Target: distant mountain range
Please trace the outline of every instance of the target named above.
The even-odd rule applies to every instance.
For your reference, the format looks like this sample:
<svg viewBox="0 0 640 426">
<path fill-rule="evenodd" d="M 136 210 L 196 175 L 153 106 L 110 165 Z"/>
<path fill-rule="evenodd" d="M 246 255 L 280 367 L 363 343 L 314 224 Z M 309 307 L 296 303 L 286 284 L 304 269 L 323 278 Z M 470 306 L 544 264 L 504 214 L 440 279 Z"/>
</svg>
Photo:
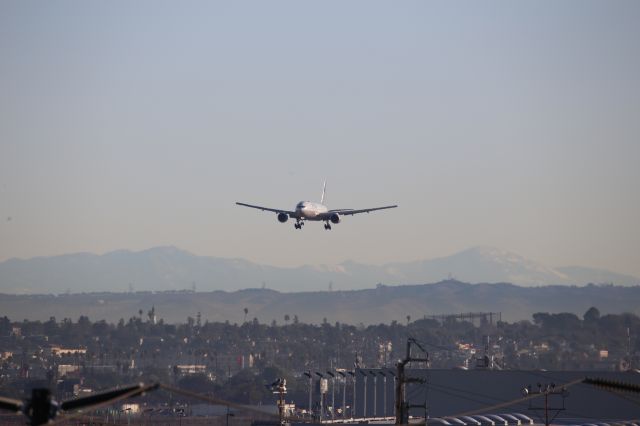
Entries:
<svg viewBox="0 0 640 426">
<path fill-rule="evenodd" d="M 11 259 L 0 263 L 0 294 L 54 294 L 110 291 L 114 292 L 183 290 L 213 291 L 218 290 L 231 291 L 263 287 L 282 292 L 331 290 L 352 290 L 375 287 L 379 283 L 390 285 L 430 283 L 450 278 L 468 282 L 511 283 L 521 286 L 578 285 L 608 283 L 625 286 L 640 284 L 640 279 L 604 270 L 580 267 L 567 267 L 551 268 L 502 250 L 485 247 L 476 247 L 445 257 L 429 260 L 401 263 L 391 263 L 381 266 L 369 265 L 348 261 L 335 266 L 304 266 L 293 268 L 285 268 L 261 265 L 244 260 L 198 256 L 174 247 L 159 247 L 137 252 L 122 250 L 99 255 L 84 253 L 26 259 Z"/>
</svg>

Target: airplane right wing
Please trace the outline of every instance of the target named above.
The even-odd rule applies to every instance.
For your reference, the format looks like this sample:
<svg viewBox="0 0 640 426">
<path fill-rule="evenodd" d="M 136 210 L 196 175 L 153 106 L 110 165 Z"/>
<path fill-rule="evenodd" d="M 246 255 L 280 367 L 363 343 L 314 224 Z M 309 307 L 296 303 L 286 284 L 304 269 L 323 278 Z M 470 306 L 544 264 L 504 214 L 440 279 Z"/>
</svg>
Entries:
<svg viewBox="0 0 640 426">
<path fill-rule="evenodd" d="M 341 209 L 331 210 L 327 213 L 337 213 L 340 215 L 353 215 L 361 213 L 368 213 L 374 211 L 386 209 L 389 209 L 399 207 L 396 205 L 391 205 L 389 206 L 385 206 L 372 208 L 360 209 Z"/>
<path fill-rule="evenodd" d="M 297 217 L 295 212 L 281 209 L 277 209 L 260 206 L 254 205 L 238 202 L 235 203 L 238 205 L 248 207 L 261 210 L 264 211 L 268 211 L 278 213 L 284 213 L 289 215 L 289 217 L 293 218 Z"/>
</svg>

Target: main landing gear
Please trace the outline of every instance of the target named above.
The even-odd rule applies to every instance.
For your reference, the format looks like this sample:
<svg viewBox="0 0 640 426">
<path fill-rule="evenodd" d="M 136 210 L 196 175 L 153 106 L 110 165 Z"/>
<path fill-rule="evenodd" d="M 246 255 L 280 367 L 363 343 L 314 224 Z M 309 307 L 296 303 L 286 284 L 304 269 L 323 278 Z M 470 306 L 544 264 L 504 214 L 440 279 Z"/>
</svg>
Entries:
<svg viewBox="0 0 640 426">
<path fill-rule="evenodd" d="M 302 229 L 302 228 L 304 224 L 305 223 L 299 220 L 294 224 L 294 228 L 298 229 Z"/>
<path fill-rule="evenodd" d="M 331 226 L 327 221 L 324 225 L 324 229 L 327 230 L 331 230 L 332 228 Z"/>
</svg>

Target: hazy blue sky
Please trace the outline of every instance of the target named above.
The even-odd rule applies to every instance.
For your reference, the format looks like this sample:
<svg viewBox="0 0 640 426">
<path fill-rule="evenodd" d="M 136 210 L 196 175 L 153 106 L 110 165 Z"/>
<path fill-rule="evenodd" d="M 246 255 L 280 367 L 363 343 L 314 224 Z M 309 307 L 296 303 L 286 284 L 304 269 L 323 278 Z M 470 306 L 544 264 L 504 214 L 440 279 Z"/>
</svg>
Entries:
<svg viewBox="0 0 640 426">
<path fill-rule="evenodd" d="M 603 267 L 640 276 L 640 1 L 424 2 L 329 1 L 325 2 L 176 2 L 4 1 L 0 8 L 0 259 L 89 251 L 99 253 L 122 248 L 137 250 L 157 245 L 174 245 L 201 255 L 239 257 L 275 265 L 337 263 L 347 259 L 373 263 L 431 258 L 476 245 L 496 246 L 553 266 L 574 264 Z M 235 200 L 291 209 L 300 199 L 318 200 L 325 177 L 330 208 L 355 208 L 397 203 L 400 209 L 346 219 L 329 233 L 313 222 L 302 231 L 278 223 L 274 215 L 234 206 Z"/>
</svg>

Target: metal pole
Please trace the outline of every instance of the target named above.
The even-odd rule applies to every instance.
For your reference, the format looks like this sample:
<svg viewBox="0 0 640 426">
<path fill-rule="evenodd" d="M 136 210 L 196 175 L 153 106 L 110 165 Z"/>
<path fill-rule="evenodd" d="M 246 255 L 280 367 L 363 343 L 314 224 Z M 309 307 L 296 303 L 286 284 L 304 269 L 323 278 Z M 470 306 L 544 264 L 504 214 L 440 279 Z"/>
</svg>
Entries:
<svg viewBox="0 0 640 426">
<path fill-rule="evenodd" d="M 356 394 L 356 378 L 355 369 L 353 373 L 349 372 L 352 376 L 353 384 L 353 393 L 352 402 L 351 417 L 354 418 L 356 417 L 356 401 L 357 403 Z"/>
<path fill-rule="evenodd" d="M 367 416 L 367 377 L 365 373 L 364 378 L 364 387 L 363 406 L 363 418 L 366 418 Z"/>
<path fill-rule="evenodd" d="M 313 415 L 312 396 L 313 380 L 310 374 L 309 381 L 309 413 L 311 418 Z"/>
<path fill-rule="evenodd" d="M 386 419 L 387 415 L 387 380 L 386 376 L 383 371 L 379 373 L 383 376 L 383 415 Z"/>
<path fill-rule="evenodd" d="M 332 401 L 331 416 L 332 420 L 335 420 L 335 375 L 332 371 L 327 371 L 327 373 L 332 379 Z"/>
<path fill-rule="evenodd" d="M 373 410 L 373 416 L 374 418 L 377 417 L 377 375 L 374 374 L 376 373 L 373 373 L 374 383 Z"/>
<path fill-rule="evenodd" d="M 322 423 L 323 416 L 324 412 L 324 394 L 321 390 L 320 395 L 320 405 L 319 409 L 320 423 Z M 320 379 L 321 381 L 323 380 L 321 379 Z M 320 385 L 321 387 L 323 386 L 321 385 Z"/>
<path fill-rule="evenodd" d="M 279 393 L 278 407 L 279 409 L 279 424 L 282 425 L 285 423 L 283 422 L 284 416 L 284 398 L 282 390 L 280 388 Z"/>
<path fill-rule="evenodd" d="M 394 388 L 394 392 L 395 391 L 397 384 L 397 379 L 395 375 L 396 374 L 391 373 L 393 377 Z M 394 400 L 393 409 L 393 417 L 396 417 L 396 405 Z"/>
<path fill-rule="evenodd" d="M 343 373 L 343 378 L 344 382 L 343 391 L 342 414 L 343 419 L 346 418 L 346 396 L 347 380 L 346 376 Z"/>
<path fill-rule="evenodd" d="M 334 420 L 335 412 L 335 376 L 332 376 L 332 410 L 331 417 L 332 415 L 332 420 Z"/>
<path fill-rule="evenodd" d="M 226 417 L 226 426 L 229 426 L 230 408 L 229 404 L 228 406 L 227 404 Z M 230 371 L 230 366 L 228 366 L 227 385 L 229 385 L 230 381 L 231 374 Z"/>
<path fill-rule="evenodd" d="M 312 394 L 313 380 L 311 371 L 309 370 L 310 371 L 303 373 L 309 377 L 309 400 L 308 407 L 309 417 L 312 418 L 313 416 L 312 398 Z"/>
<path fill-rule="evenodd" d="M 545 426 L 549 426 L 549 421 L 548 402 L 548 392 L 545 391 L 544 397 L 545 401 Z"/>
<path fill-rule="evenodd" d="M 324 377 L 322 373 L 316 372 L 315 374 L 319 376 L 320 384 L 320 410 L 319 414 L 320 418 L 319 418 L 320 423 L 321 423 L 324 416 L 324 399 L 325 395 L 323 392 L 323 385 L 322 381 Z"/>
</svg>

